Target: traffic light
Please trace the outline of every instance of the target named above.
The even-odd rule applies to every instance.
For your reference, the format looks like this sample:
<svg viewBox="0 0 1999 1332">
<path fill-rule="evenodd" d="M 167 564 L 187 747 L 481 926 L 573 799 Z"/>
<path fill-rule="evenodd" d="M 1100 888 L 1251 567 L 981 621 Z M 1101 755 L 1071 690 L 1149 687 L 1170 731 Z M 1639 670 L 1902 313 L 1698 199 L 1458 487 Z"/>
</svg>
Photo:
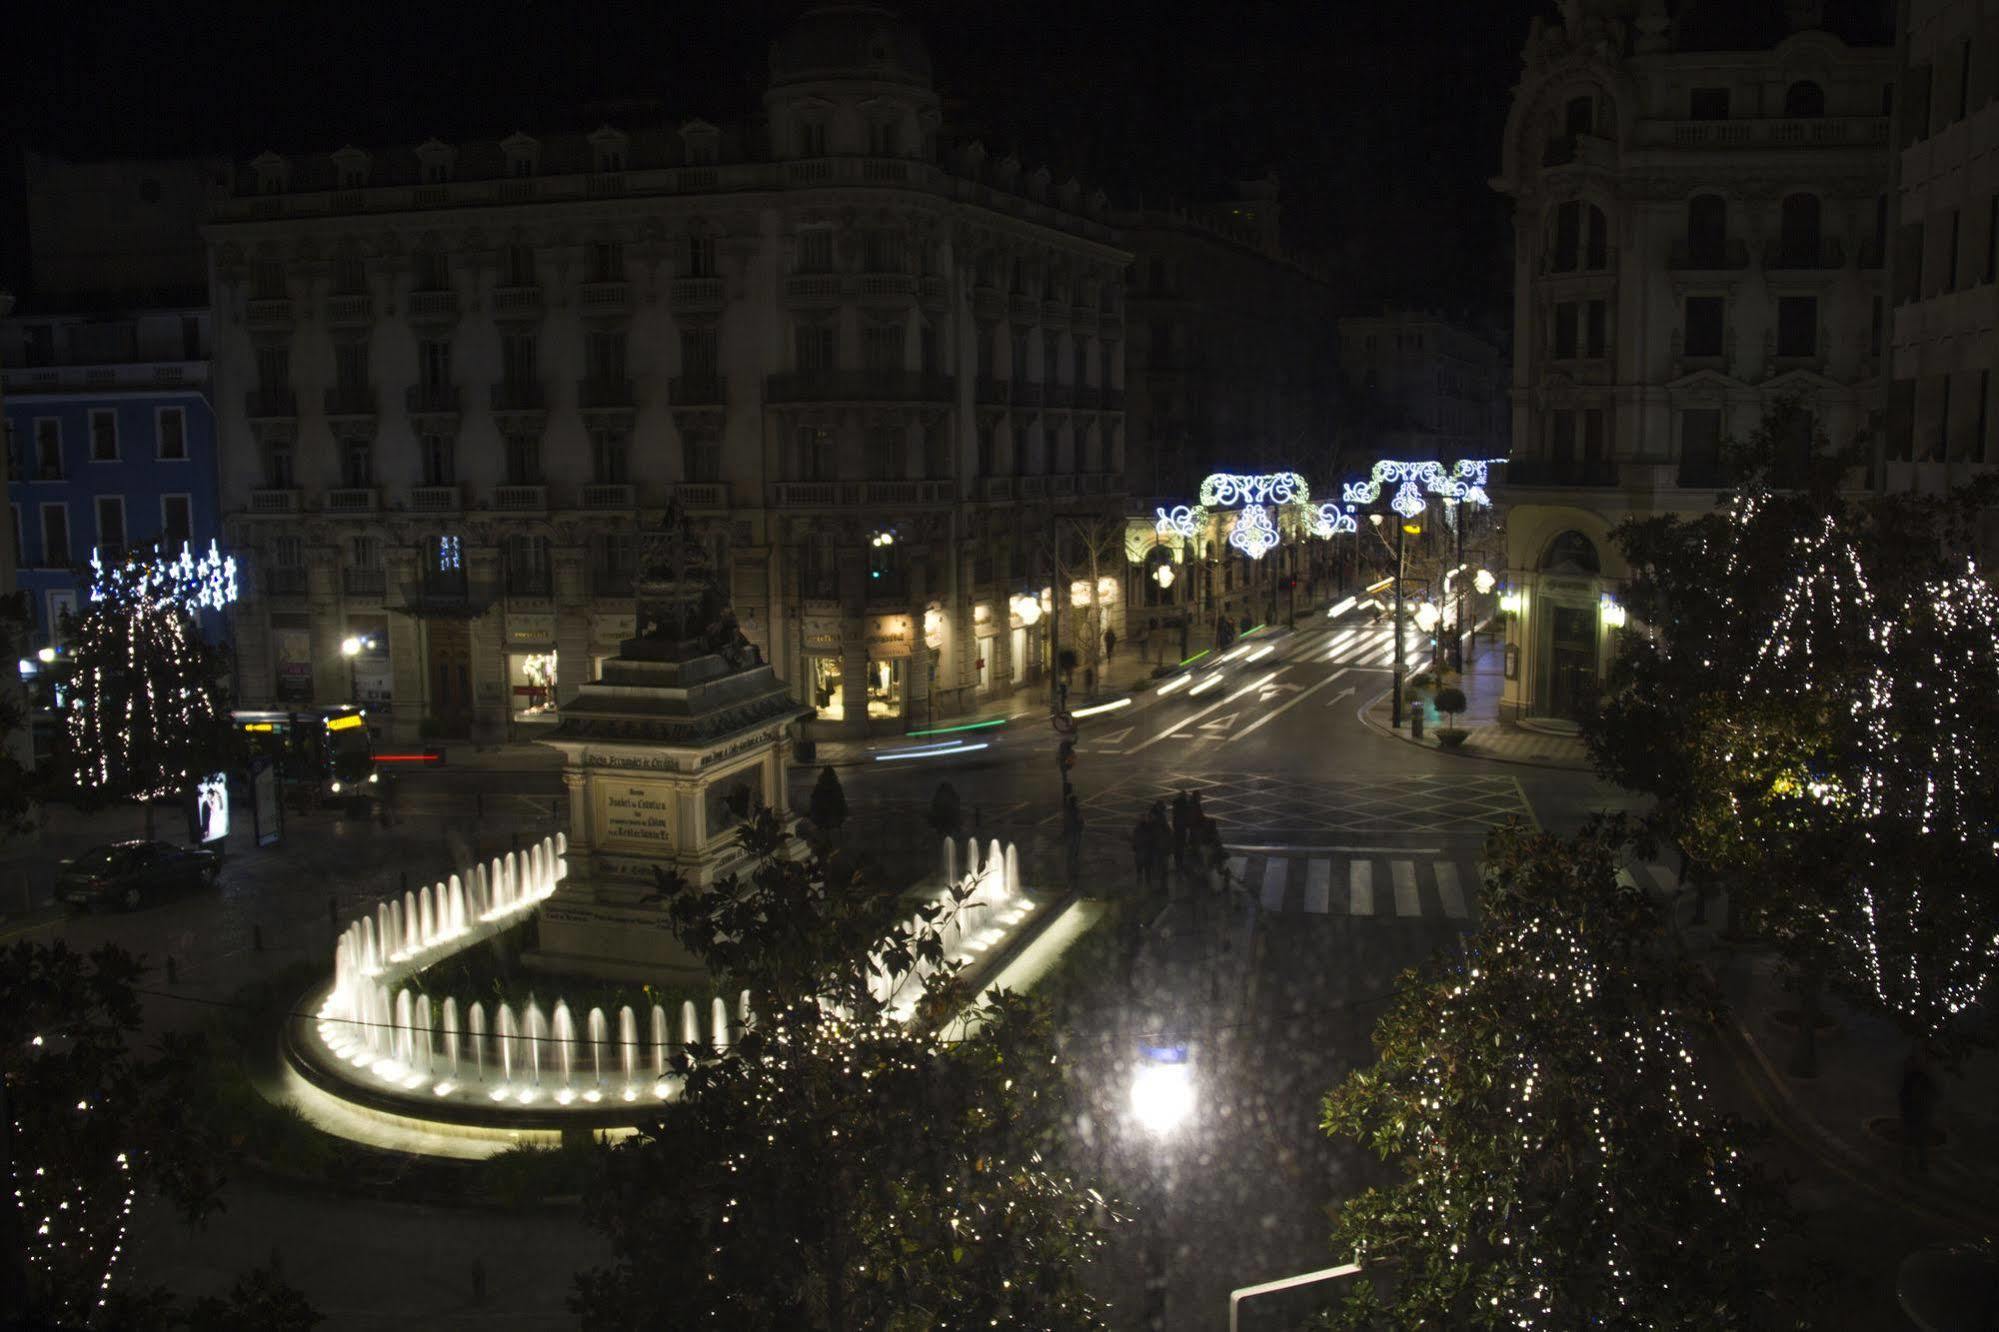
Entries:
<svg viewBox="0 0 1999 1332">
<path fill-rule="evenodd" d="M 1063 739 L 1058 748 L 1058 766 L 1065 773 L 1074 768 L 1076 747 L 1074 739 Z"/>
</svg>

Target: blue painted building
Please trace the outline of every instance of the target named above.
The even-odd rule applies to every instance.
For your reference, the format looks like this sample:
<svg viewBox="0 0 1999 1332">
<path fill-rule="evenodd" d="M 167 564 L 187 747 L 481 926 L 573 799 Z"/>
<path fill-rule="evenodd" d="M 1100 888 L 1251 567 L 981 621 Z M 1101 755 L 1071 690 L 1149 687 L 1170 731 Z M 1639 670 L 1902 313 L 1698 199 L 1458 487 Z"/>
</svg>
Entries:
<svg viewBox="0 0 1999 1332">
<path fill-rule="evenodd" d="M 4 375 L 9 478 L 18 584 L 27 595 L 33 619 L 31 647 L 54 642 L 60 615 L 86 601 L 90 551 L 189 543 L 202 550 L 219 535 L 215 422 L 208 394 L 209 316 L 205 307 L 176 307 L 97 314 L 18 314 L 0 323 L 0 375 Z"/>
</svg>

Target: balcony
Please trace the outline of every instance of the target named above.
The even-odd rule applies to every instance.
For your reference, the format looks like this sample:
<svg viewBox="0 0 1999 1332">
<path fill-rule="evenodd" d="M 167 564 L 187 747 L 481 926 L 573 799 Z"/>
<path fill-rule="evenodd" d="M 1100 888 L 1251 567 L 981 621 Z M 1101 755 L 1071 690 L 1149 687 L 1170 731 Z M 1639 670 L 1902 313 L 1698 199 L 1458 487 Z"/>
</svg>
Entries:
<svg viewBox="0 0 1999 1332">
<path fill-rule="evenodd" d="M 891 370 L 831 370 L 773 374 L 766 379 L 766 401 L 774 403 L 816 402 L 950 402 L 955 391 L 951 377 L 913 371 Z"/>
<path fill-rule="evenodd" d="M 725 302 L 722 278 L 712 277 L 684 277 L 673 280 L 671 287 L 671 300 L 675 310 L 694 311 L 707 311 L 720 310 Z"/>
<path fill-rule="evenodd" d="M 540 382 L 502 382 L 491 387 L 491 408 L 495 412 L 546 411 L 545 390 Z"/>
<path fill-rule="evenodd" d="M 598 483 L 583 485 L 579 491 L 579 507 L 589 510 L 628 510 L 635 507 L 635 495 L 633 486 L 627 483 Z"/>
<path fill-rule="evenodd" d="M 974 289 L 973 300 L 975 317 L 983 322 L 996 322 L 1004 311 L 1005 303 L 1004 294 L 995 286 L 981 285 Z"/>
<path fill-rule="evenodd" d="M 246 302 L 245 319 L 246 326 L 254 330 L 288 329 L 294 322 L 293 302 L 287 298 L 269 299 L 253 299 Z"/>
<path fill-rule="evenodd" d="M 1678 271 L 1717 272 L 1745 269 L 1750 265 L 1745 241 L 1735 238 L 1729 238 L 1719 243 L 1707 243 L 1696 245 L 1685 239 L 1674 240 L 1667 265 L 1670 269 Z"/>
<path fill-rule="evenodd" d="M 282 420 L 295 418 L 297 414 L 296 397 L 292 390 L 287 387 L 274 389 L 254 389 L 246 392 L 246 414 L 252 421 L 267 420 Z"/>
<path fill-rule="evenodd" d="M 1066 301 L 1044 300 L 1041 305 L 1040 318 L 1044 327 L 1060 330 L 1068 327 L 1070 320 L 1070 307 Z"/>
<path fill-rule="evenodd" d="M 1124 411 L 1124 392 L 1122 388 L 1103 388 L 1101 392 L 1101 408 L 1105 411 Z"/>
<path fill-rule="evenodd" d="M 1011 382 L 988 376 L 980 376 L 975 383 L 975 403 L 982 406 L 1007 406 L 1012 401 Z"/>
<path fill-rule="evenodd" d="M 1822 237 L 1815 242 L 1781 243 L 1775 247 L 1764 266 L 1773 271 L 1819 270 L 1839 270 L 1844 262 L 1843 248 L 1838 238 Z"/>
<path fill-rule="evenodd" d="M 1503 477 L 1503 486 L 1508 487 L 1609 487 L 1618 484 L 1620 470 L 1616 461 L 1604 459 L 1530 459 L 1509 459 Z"/>
<path fill-rule="evenodd" d="M 866 481 L 864 492 L 866 504 L 872 505 L 906 505 L 920 502 L 921 491 L 919 482 L 906 480 Z"/>
<path fill-rule="evenodd" d="M 547 510 L 547 491 L 544 485 L 509 484 L 495 487 L 493 494 L 493 509 L 513 513 L 541 513 Z"/>
<path fill-rule="evenodd" d="M 601 409 L 631 409 L 634 404 L 633 382 L 626 378 L 611 379 L 588 379 L 580 382 L 578 388 L 579 407 L 584 410 Z"/>
<path fill-rule="evenodd" d="M 1082 384 L 1073 386 L 1074 403 L 1076 407 L 1087 410 L 1097 410 L 1102 402 L 1102 392 L 1097 386 Z"/>
<path fill-rule="evenodd" d="M 1889 121 L 1887 117 L 1825 117 L 1805 119 L 1706 120 L 1698 121 L 1656 121 L 1640 123 L 1639 137 L 1642 143 L 1683 148 L 1712 148 L 1725 149 L 1772 146 L 1869 147 L 1887 143 Z"/>
<path fill-rule="evenodd" d="M 1610 140 L 1591 134 L 1571 134 L 1551 138 L 1544 147 L 1541 165 L 1546 168 L 1582 165 L 1608 169 L 1615 166 L 1617 155 L 1616 145 Z"/>
<path fill-rule="evenodd" d="M 300 510 L 300 491 L 295 488 L 267 488 L 250 491 L 248 513 L 258 516 L 280 516 L 297 514 Z"/>
<path fill-rule="evenodd" d="M 619 315 L 629 313 L 632 302 L 631 283 L 614 280 L 583 283 L 578 290 L 578 307 L 585 316 Z"/>
<path fill-rule="evenodd" d="M 379 598 L 384 595 L 386 587 L 385 571 L 380 568 L 357 568 L 350 567 L 342 570 L 342 582 L 345 595 L 355 598 Z"/>
<path fill-rule="evenodd" d="M 869 577 L 865 585 L 865 598 L 868 603 L 905 606 L 910 598 L 908 574 L 899 569 L 869 570 Z"/>
<path fill-rule="evenodd" d="M 1029 325 L 1036 322 L 1041 304 L 1032 296 L 1025 293 L 1015 292 L 1010 295 L 1008 302 L 1008 315 L 1011 322 L 1016 325 Z"/>
<path fill-rule="evenodd" d="M 1045 405 L 1057 405 L 1051 401 L 1052 391 L 1060 386 L 1051 384 L 1045 385 L 1041 382 L 1016 379 L 1009 384 L 1010 400 L 1014 406 L 1025 408 L 1039 408 Z"/>
<path fill-rule="evenodd" d="M 446 384 L 418 384 L 406 390 L 406 409 L 411 416 L 437 415 L 456 415 L 460 410 L 459 386 Z"/>
<path fill-rule="evenodd" d="M 495 317 L 502 319 L 538 318 L 543 309 L 543 295 L 539 287 L 532 286 L 503 286 L 494 288 L 492 301 Z"/>
<path fill-rule="evenodd" d="M 373 321 L 372 298 L 366 293 L 331 294 L 325 301 L 325 322 L 330 326 L 348 326 L 367 325 Z"/>
<path fill-rule="evenodd" d="M 264 572 L 265 590 L 268 595 L 274 597 L 303 597 L 307 592 L 307 569 L 302 566 L 270 566 Z"/>
<path fill-rule="evenodd" d="M 729 507 L 729 488 L 726 483 L 710 482 L 682 482 L 674 486 L 674 497 L 684 508 L 692 510 L 722 510 Z"/>
<path fill-rule="evenodd" d="M 456 513 L 462 511 L 462 498 L 460 486 L 448 485 L 413 487 L 409 493 L 408 510 L 413 513 L 444 514 Z"/>
<path fill-rule="evenodd" d="M 690 375 L 672 378 L 669 385 L 670 402 L 677 406 L 721 406 L 726 404 L 726 381 L 724 377 L 713 375 Z"/>
<path fill-rule="evenodd" d="M 948 291 L 946 280 L 941 274 L 923 274 L 920 279 L 920 300 L 925 309 L 934 312 L 940 311 L 945 307 Z"/>
<path fill-rule="evenodd" d="M 372 386 L 363 385 L 338 385 L 327 388 L 324 394 L 324 414 L 330 419 L 372 418 L 376 413 L 376 399 Z"/>
<path fill-rule="evenodd" d="M 507 596 L 517 598 L 546 598 L 552 594 L 552 574 L 547 567 L 517 567 L 509 566 L 506 570 L 505 587 Z"/>
<path fill-rule="evenodd" d="M 1037 500 L 1045 498 L 1047 493 L 1047 480 L 1044 476 L 1031 475 L 1018 478 L 1018 495 L 1023 500 Z"/>
<path fill-rule="evenodd" d="M 325 513 L 345 515 L 366 514 L 375 512 L 378 506 L 378 492 L 373 488 L 345 488 L 328 490 L 325 494 L 323 508 Z"/>
<path fill-rule="evenodd" d="M 458 315 L 458 301 L 456 292 L 448 290 L 427 290 L 411 292 L 408 299 L 408 316 L 412 321 L 423 322 L 454 321 Z"/>
<path fill-rule="evenodd" d="M 1032 386 L 1022 385 L 1018 387 L 1026 388 L 1031 387 L 1038 391 L 1036 396 L 1050 408 L 1066 410 L 1074 406 L 1076 402 L 1076 386 L 1052 382 Z"/>
<path fill-rule="evenodd" d="M 842 279 L 837 273 L 795 273 L 784 278 L 783 294 L 787 303 L 800 306 L 830 306 L 838 303 L 842 294 Z"/>
<path fill-rule="evenodd" d="M 917 279 L 912 273 L 863 273 L 859 279 L 859 297 L 863 302 L 902 305 L 914 298 L 917 288 Z"/>
<path fill-rule="evenodd" d="M 1735 470 L 1718 458 L 1681 459 L 1676 476 L 1677 485 L 1683 489 L 1718 490 L 1732 486 L 1738 478 Z"/>
<path fill-rule="evenodd" d="M 778 482 L 772 486 L 772 502 L 775 507 L 785 508 L 804 507 L 833 508 L 841 502 L 838 482 L 810 482 Z"/>
<path fill-rule="evenodd" d="M 1012 477 L 989 477 L 984 479 L 981 485 L 982 498 L 991 501 L 1004 501 L 1012 499 Z"/>
<path fill-rule="evenodd" d="M 1047 477 L 1048 494 L 1054 498 L 1064 498 L 1073 497 L 1076 492 L 1076 479 L 1074 475 L 1062 474 Z"/>
</svg>

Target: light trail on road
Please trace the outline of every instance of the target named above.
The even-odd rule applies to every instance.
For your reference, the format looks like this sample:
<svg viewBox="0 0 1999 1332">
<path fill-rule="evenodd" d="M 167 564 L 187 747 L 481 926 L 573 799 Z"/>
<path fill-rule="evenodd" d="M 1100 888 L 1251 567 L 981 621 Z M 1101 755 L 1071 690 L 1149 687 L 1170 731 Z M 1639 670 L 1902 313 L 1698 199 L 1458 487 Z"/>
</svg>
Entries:
<svg viewBox="0 0 1999 1332">
<path fill-rule="evenodd" d="M 1281 668 L 1268 674 L 1261 680 L 1251 684 L 1217 701 L 1193 716 L 1163 730 L 1158 734 L 1124 751 L 1126 757 L 1135 755 L 1167 738 L 1175 732 L 1191 726 L 1220 708 L 1270 683 L 1286 672 L 1287 668 Z"/>
</svg>

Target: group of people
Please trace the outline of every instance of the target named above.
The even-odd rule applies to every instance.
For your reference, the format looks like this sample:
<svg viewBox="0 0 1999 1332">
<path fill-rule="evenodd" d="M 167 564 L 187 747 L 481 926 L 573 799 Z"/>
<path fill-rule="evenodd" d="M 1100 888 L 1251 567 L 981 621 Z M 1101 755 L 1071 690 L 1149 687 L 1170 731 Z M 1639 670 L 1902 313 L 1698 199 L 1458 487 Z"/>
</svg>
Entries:
<svg viewBox="0 0 1999 1332">
<path fill-rule="evenodd" d="M 1200 793 L 1182 790 L 1172 798 L 1170 816 L 1166 802 L 1155 800 L 1133 829 L 1132 844 L 1137 881 L 1141 891 L 1167 893 L 1169 869 L 1181 872 L 1191 884 L 1213 890 L 1220 887 L 1227 859 L 1218 824 L 1202 810 Z"/>
<path fill-rule="evenodd" d="M 1224 614 L 1217 618 L 1215 633 L 1215 646 L 1217 650 L 1228 647 L 1242 634 L 1246 634 L 1254 626 L 1248 614 L 1244 613 L 1238 620 Z"/>
</svg>

